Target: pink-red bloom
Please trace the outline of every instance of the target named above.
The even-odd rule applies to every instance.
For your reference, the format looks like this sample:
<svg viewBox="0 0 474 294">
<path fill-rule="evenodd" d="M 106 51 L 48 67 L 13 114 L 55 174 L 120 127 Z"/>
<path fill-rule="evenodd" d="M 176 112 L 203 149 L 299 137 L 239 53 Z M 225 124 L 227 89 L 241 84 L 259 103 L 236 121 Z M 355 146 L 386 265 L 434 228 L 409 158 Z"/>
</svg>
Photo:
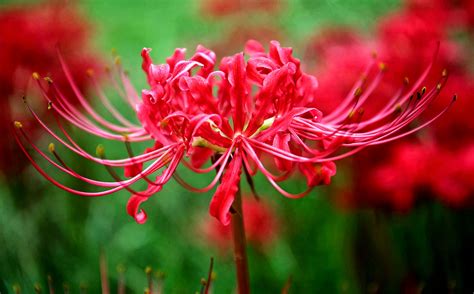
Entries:
<svg viewBox="0 0 474 294">
<path fill-rule="evenodd" d="M 429 63 L 421 76 L 408 85 L 402 83 L 399 90 L 377 112 L 364 116 L 363 108 L 384 75 L 385 66 L 373 58 L 367 66 L 364 78 L 356 82 L 352 92 L 331 112 L 326 115 L 313 106 L 318 83 L 315 77 L 302 71 L 300 60 L 294 57 L 291 48 L 281 47 L 278 42 L 272 41 L 267 52 L 259 42 L 249 40 L 243 52 L 224 58 L 217 65 L 215 53 L 199 45 L 191 58 L 185 58 L 185 49 L 178 49 L 162 64 L 154 64 L 150 56 L 150 48 L 142 50 L 143 68 L 150 88 L 142 90 L 140 99 L 121 68 L 118 73 L 124 88 L 118 90 L 136 111 L 140 124 L 132 123 L 110 109 L 118 123 L 111 123 L 95 112 L 76 86 L 67 66 L 63 63 L 64 70 L 77 99 L 89 115 L 80 112 L 54 83 L 37 81 L 46 100 L 56 115 L 65 119 L 79 128 L 104 138 L 126 142 L 151 141 L 153 145 L 143 154 L 135 156 L 130 152 L 127 158 L 115 160 L 107 159 L 102 145 L 97 148 L 97 157 L 88 153 L 74 141 L 58 119 L 61 137 L 44 125 L 45 129 L 58 141 L 80 156 L 107 167 L 116 180 L 112 182 L 91 179 L 73 171 L 55 150 L 54 145 L 49 148 L 57 160 L 52 159 L 32 143 L 33 148 L 61 171 L 93 185 L 106 188 L 99 192 L 80 191 L 63 185 L 54 179 L 33 161 L 36 168 L 50 181 L 69 192 L 85 196 L 101 196 L 125 189 L 131 191 L 132 195 L 127 205 L 127 211 L 139 223 L 146 222 L 147 215 L 139 206 L 156 193 L 174 176 L 179 183 L 193 191 L 204 192 L 218 186 L 210 204 L 210 214 L 226 226 L 230 221 L 231 208 L 243 171 L 249 178 L 260 171 L 275 189 L 286 197 L 297 198 L 307 195 L 315 186 L 329 183 L 337 168 L 333 161 L 347 157 L 368 146 L 382 144 L 412 133 L 430 123 L 447 110 L 448 106 L 421 125 L 411 130 L 404 129 L 422 113 L 438 95 L 447 78 L 446 74 L 439 74 L 439 81 L 431 88 L 424 87 L 423 82 L 433 65 Z M 196 173 L 217 172 L 214 178 L 206 187 L 194 187 L 185 182 L 176 172 L 180 163 Z M 278 184 L 298 170 L 306 177 L 307 189 L 295 195 L 285 190 Z M 140 191 L 134 190 L 131 185 L 143 179 L 149 187 Z M 278 172 L 273 171 L 263 162 L 262 157 L 271 157 Z M 124 168 L 128 179 L 121 179 L 113 170 L 114 166 Z M 28 138 L 22 129 L 20 122 L 16 122 L 16 134 Z M 30 156 L 17 135 L 23 150 Z M 106 95 L 98 89 L 99 96 Z M 202 166 L 209 159 L 210 165 Z"/>
<path fill-rule="evenodd" d="M 370 204 L 382 207 L 389 207 L 397 211 L 405 212 L 410 210 L 416 201 L 420 198 L 435 198 L 450 206 L 459 207 L 473 201 L 472 196 L 474 186 L 471 180 L 474 173 L 474 149 L 472 145 L 468 145 L 460 150 L 453 151 L 433 144 L 419 144 L 405 142 L 395 146 L 389 151 L 389 157 L 386 162 L 373 167 L 372 171 L 367 174 L 367 183 L 371 183 L 369 189 L 354 201 L 359 201 L 358 205 L 366 205 Z"/>
</svg>

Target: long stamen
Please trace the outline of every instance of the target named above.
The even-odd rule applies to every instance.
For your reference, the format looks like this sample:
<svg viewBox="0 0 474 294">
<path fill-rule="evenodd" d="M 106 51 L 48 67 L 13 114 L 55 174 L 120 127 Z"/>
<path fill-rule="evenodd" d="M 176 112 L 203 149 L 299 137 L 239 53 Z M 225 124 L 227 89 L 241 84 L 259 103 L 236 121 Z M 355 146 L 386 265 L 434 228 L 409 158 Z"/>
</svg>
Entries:
<svg viewBox="0 0 474 294">
<path fill-rule="evenodd" d="M 132 128 L 138 129 L 141 128 L 141 127 L 132 123 L 121 114 L 112 104 L 109 99 L 99 85 L 92 70 L 88 70 L 88 74 L 93 84 L 97 94 L 99 98 L 108 111 L 120 122 L 126 126 Z"/>
<path fill-rule="evenodd" d="M 265 176 L 272 186 L 280 193 L 286 197 L 296 199 L 301 198 L 305 196 L 312 191 L 313 187 L 309 187 L 304 191 L 300 193 L 296 194 L 293 194 L 286 191 L 279 186 L 274 180 L 275 176 L 273 175 L 266 169 L 258 158 L 258 157 L 255 153 L 250 145 L 244 140 L 243 141 L 245 146 L 244 149 L 246 152 L 253 160 L 257 165 L 259 169 Z"/>
</svg>

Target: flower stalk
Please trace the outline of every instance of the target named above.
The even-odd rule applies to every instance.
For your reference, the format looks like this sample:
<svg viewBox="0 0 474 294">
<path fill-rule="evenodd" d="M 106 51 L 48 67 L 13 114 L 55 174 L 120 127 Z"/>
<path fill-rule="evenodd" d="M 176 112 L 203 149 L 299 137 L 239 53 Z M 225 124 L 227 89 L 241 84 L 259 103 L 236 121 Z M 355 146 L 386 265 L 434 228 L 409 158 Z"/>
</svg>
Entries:
<svg viewBox="0 0 474 294">
<path fill-rule="evenodd" d="M 234 260 L 236 269 L 237 285 L 239 294 L 245 294 L 250 293 L 249 273 L 248 266 L 246 247 L 246 240 L 244 224 L 244 214 L 243 216 L 242 202 L 240 186 L 237 192 L 232 206 L 234 211 L 231 216 L 231 222 L 233 235 L 234 251 Z"/>
</svg>

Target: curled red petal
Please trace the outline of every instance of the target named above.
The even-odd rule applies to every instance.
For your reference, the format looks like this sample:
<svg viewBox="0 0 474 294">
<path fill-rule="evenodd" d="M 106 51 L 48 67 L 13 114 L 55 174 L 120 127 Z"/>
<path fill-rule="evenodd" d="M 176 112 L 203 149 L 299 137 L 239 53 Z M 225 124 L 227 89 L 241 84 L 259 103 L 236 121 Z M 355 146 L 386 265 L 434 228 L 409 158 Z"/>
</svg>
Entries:
<svg viewBox="0 0 474 294">
<path fill-rule="evenodd" d="M 127 177 L 134 177 L 141 173 L 143 169 L 143 164 L 141 163 L 134 163 L 124 167 L 124 176 Z"/>
<path fill-rule="evenodd" d="M 191 155 L 191 163 L 193 167 L 197 168 L 201 168 L 209 159 L 212 155 L 213 155 L 214 151 L 208 148 L 198 147 L 194 147 L 192 152 Z"/>
<path fill-rule="evenodd" d="M 183 60 L 184 60 L 185 56 L 186 49 L 182 48 L 177 48 L 172 56 L 166 58 L 166 63 L 170 66 L 170 70 L 173 71 L 177 63 Z"/>
<path fill-rule="evenodd" d="M 142 209 L 140 209 L 140 204 L 145 201 L 149 198 L 136 195 L 132 195 L 129 200 L 126 207 L 127 211 L 127 213 L 133 217 L 138 224 L 143 224 L 147 221 L 147 216 L 146 212 Z"/>
<path fill-rule="evenodd" d="M 261 43 L 255 40 L 251 39 L 246 42 L 244 52 L 249 55 L 251 56 L 265 53 L 265 49 Z"/>
<path fill-rule="evenodd" d="M 143 48 L 141 53 L 142 59 L 142 70 L 146 73 L 148 82 L 149 84 L 151 81 L 151 77 L 149 73 L 149 68 L 152 64 L 152 60 L 149 54 L 151 50 L 151 48 Z"/>
<path fill-rule="evenodd" d="M 210 214 L 218 219 L 223 225 L 227 226 L 230 222 L 230 209 L 234 200 L 235 195 L 239 188 L 239 184 L 242 164 L 242 160 L 241 156 L 237 150 L 232 160 L 229 164 L 227 169 L 222 179 L 221 183 L 217 189 L 211 201 L 209 210 Z"/>
</svg>

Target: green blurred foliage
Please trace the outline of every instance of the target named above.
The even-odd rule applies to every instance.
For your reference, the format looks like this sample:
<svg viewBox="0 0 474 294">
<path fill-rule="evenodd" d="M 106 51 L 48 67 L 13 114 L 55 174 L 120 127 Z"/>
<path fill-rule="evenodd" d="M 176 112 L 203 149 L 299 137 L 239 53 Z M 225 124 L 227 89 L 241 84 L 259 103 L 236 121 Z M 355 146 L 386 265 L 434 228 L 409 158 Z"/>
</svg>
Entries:
<svg viewBox="0 0 474 294">
<path fill-rule="evenodd" d="M 31 168 L 16 178 L 0 185 L 0 293 L 10 292 L 14 283 L 22 285 L 24 293 L 32 293 L 34 282 L 40 282 L 45 288 L 47 275 L 52 274 L 57 290 L 67 281 L 76 294 L 80 284 L 87 284 L 90 293 L 98 293 L 100 288 L 99 267 L 99 251 L 106 251 L 109 267 L 109 276 L 113 290 L 118 279 L 116 266 L 124 264 L 127 288 L 132 292 L 140 292 L 146 285 L 145 267 L 150 266 L 166 274 L 164 285 L 166 293 L 188 293 L 199 290 L 201 277 L 206 277 L 210 256 L 215 257 L 214 293 L 230 293 L 235 289 L 232 255 L 224 254 L 205 240 L 196 230 L 196 224 L 209 216 L 207 212 L 212 192 L 200 195 L 188 192 L 171 180 L 158 195 L 151 198 L 144 206 L 149 216 L 149 222 L 139 226 L 124 212 L 129 193 L 118 193 L 112 196 L 92 199 L 73 196 L 50 185 Z M 407 272 L 417 272 L 419 281 L 436 281 L 438 267 L 443 269 L 442 277 L 447 277 L 454 283 L 462 280 L 462 256 L 456 256 L 466 240 L 473 237 L 473 230 L 466 227 L 470 213 L 453 212 L 436 204 L 427 204 L 405 216 L 388 216 L 369 210 L 350 212 L 335 208 L 330 198 L 336 188 L 320 188 L 302 200 L 287 200 L 273 190 L 262 177 L 257 177 L 256 187 L 275 208 L 282 223 L 281 234 L 267 250 L 249 249 L 252 287 L 256 293 L 278 293 L 288 278 L 292 277 L 291 293 L 364 293 L 379 289 L 384 293 L 398 293 Z M 229 27 L 247 19 L 208 19 L 201 15 L 198 1 L 125 1 L 88 0 L 80 2 L 80 7 L 97 28 L 94 41 L 98 51 L 112 62 L 111 48 L 116 49 L 137 88 L 146 85 L 140 66 L 140 51 L 142 47 L 152 47 L 155 61 L 162 61 L 178 47 L 194 48 L 197 44 L 211 42 L 226 37 Z M 264 21 L 273 21 L 285 37 L 284 45 L 292 45 L 301 56 L 302 45 L 310 36 L 323 27 L 339 25 L 355 26 L 369 34 L 380 16 L 399 5 L 399 1 L 353 0 L 349 1 L 335 0 L 321 1 L 297 0 L 286 2 L 284 8 L 275 16 L 265 16 Z M 93 154 L 97 144 L 104 144 L 107 154 L 111 158 L 126 154 L 124 145 L 105 142 L 73 129 L 73 135 Z M 89 165 L 56 146 L 58 151 L 72 166 L 93 177 L 106 178 L 108 173 L 101 166 Z M 335 180 L 335 187 L 346 187 L 343 171 Z M 295 191 L 302 188 L 305 183 L 296 180 L 287 187 Z M 85 188 L 72 179 L 60 178 L 67 184 L 79 188 Z M 121 109 L 133 116 L 132 112 L 113 95 Z M 191 183 L 202 183 L 204 178 L 190 178 Z M 39 145 L 46 148 L 50 139 L 45 138 Z M 146 144 L 134 148 L 136 153 L 141 152 Z M 50 168 L 43 164 L 52 175 L 59 175 Z M 424 286 L 428 289 L 435 286 L 428 283 Z"/>
</svg>

